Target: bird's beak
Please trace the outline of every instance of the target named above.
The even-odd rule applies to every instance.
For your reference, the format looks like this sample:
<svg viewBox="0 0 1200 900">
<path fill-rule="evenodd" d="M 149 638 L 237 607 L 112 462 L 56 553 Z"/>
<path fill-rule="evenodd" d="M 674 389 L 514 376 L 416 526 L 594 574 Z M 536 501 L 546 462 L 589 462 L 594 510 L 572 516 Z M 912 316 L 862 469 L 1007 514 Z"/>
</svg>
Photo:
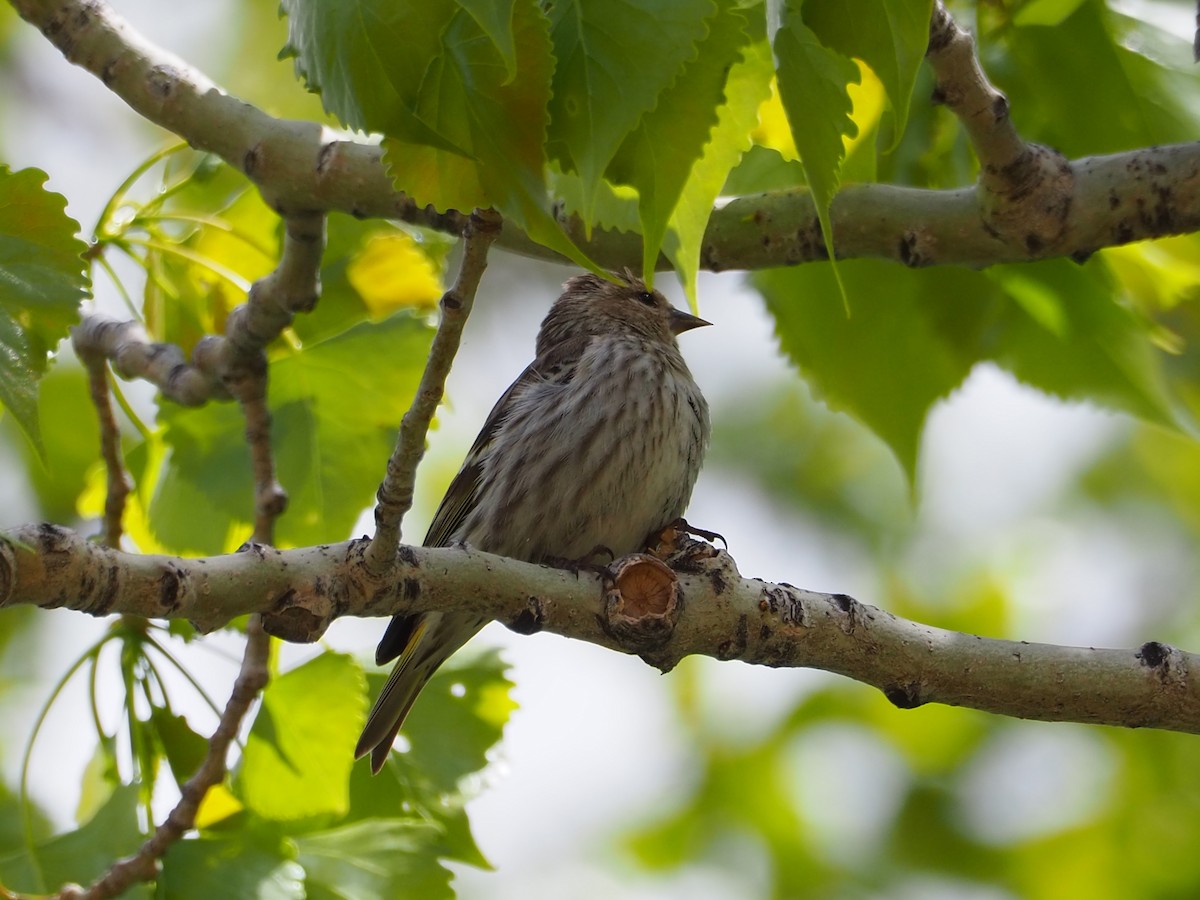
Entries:
<svg viewBox="0 0 1200 900">
<path fill-rule="evenodd" d="M 699 327 L 711 325 L 712 323 L 698 317 L 682 311 L 677 308 L 672 307 L 668 317 L 670 329 L 674 335 L 678 335 L 686 331 Z"/>
</svg>

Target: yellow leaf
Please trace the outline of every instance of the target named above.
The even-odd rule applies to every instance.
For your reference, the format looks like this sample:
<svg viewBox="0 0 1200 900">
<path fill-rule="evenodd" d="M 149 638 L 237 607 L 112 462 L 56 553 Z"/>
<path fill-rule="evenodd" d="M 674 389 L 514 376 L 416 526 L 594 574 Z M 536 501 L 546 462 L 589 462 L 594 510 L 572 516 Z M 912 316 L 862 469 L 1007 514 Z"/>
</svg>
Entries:
<svg viewBox="0 0 1200 900">
<path fill-rule="evenodd" d="M 779 93 L 777 81 L 773 76 L 771 83 L 771 95 L 761 103 L 758 111 L 759 125 L 751 132 L 751 136 L 756 144 L 777 150 L 786 160 L 797 161 L 799 157 Z"/>
<path fill-rule="evenodd" d="M 442 294 L 443 290 L 437 269 L 409 235 L 399 232 L 371 237 L 362 249 L 350 262 L 347 268 L 347 278 L 363 300 L 373 317 L 382 317 L 399 308 L 411 306 L 424 307 L 434 306 Z"/>
<path fill-rule="evenodd" d="M 195 826 L 201 829 L 211 826 L 241 811 L 244 807 L 233 795 L 224 784 L 217 784 L 208 791 L 201 802 L 196 815 Z"/>
<path fill-rule="evenodd" d="M 857 127 L 856 136 L 843 135 L 843 141 L 848 157 L 857 144 L 868 139 L 875 140 L 874 132 L 882 115 L 886 100 L 886 93 L 882 83 L 872 69 L 859 59 L 853 59 L 860 71 L 860 84 L 847 84 L 847 91 L 852 104 L 852 119 Z"/>
</svg>

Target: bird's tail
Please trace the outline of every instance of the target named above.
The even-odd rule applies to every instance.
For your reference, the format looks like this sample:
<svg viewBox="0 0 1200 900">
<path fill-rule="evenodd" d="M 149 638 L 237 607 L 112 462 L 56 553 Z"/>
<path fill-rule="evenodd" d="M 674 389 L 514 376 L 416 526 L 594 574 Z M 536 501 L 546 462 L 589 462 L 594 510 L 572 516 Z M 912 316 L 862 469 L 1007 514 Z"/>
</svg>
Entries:
<svg viewBox="0 0 1200 900">
<path fill-rule="evenodd" d="M 485 624 L 486 620 L 440 613 L 426 613 L 418 616 L 408 629 L 407 639 L 392 671 L 369 715 L 355 750 L 356 760 L 370 752 L 372 772 L 377 774 L 384 765 L 396 736 L 419 694 L 435 671 Z"/>
</svg>

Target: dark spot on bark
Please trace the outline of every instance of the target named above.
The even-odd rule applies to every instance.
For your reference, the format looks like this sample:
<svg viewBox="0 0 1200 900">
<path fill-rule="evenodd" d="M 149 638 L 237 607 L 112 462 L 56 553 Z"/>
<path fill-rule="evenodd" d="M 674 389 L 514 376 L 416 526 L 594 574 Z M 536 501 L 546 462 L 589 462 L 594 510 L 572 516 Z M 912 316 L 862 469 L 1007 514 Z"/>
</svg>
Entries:
<svg viewBox="0 0 1200 900">
<path fill-rule="evenodd" d="M 523 635 L 530 635 L 541 631 L 544 626 L 544 610 L 542 602 L 539 598 L 530 596 L 528 600 L 528 608 L 519 613 L 515 619 L 508 623 L 510 630 Z"/>
<path fill-rule="evenodd" d="M 247 150 L 243 156 L 242 163 L 242 171 L 249 177 L 253 179 L 259 162 L 260 155 L 259 146 L 256 144 Z"/>
<path fill-rule="evenodd" d="M 728 586 L 723 574 L 718 570 L 712 570 L 709 574 L 709 579 L 713 590 L 718 596 L 725 592 Z"/>
<path fill-rule="evenodd" d="M 318 639 L 327 627 L 328 621 L 316 615 L 304 607 L 291 605 L 295 595 L 295 591 L 288 591 L 278 599 L 275 611 L 263 615 L 263 629 L 269 634 L 290 642 L 301 643 L 309 643 Z"/>
<path fill-rule="evenodd" d="M 442 306 L 446 309 L 455 311 L 461 309 L 463 304 L 458 298 L 451 293 L 447 292 L 443 297 L 441 302 Z"/>
<path fill-rule="evenodd" d="M 841 593 L 832 595 L 832 598 L 835 603 L 843 612 L 848 613 L 858 604 L 854 597 Z"/>
<path fill-rule="evenodd" d="M 1080 265 L 1084 264 L 1090 259 L 1094 252 L 1093 250 L 1077 250 L 1071 254 L 1072 261 Z"/>
<path fill-rule="evenodd" d="M 171 66 L 159 65 L 152 68 L 146 75 L 146 83 L 148 91 L 161 99 L 166 99 L 170 96 L 179 77 L 177 71 Z"/>
<path fill-rule="evenodd" d="M 169 568 L 160 578 L 159 608 L 167 612 L 173 612 L 177 607 L 181 588 L 179 572 Z"/>
<path fill-rule="evenodd" d="M 734 638 L 723 642 L 717 647 L 717 658 L 723 660 L 730 660 L 740 657 L 745 651 L 748 640 L 748 618 L 744 615 L 739 616 Z"/>
<path fill-rule="evenodd" d="M 931 104 L 935 106 L 946 104 L 946 94 L 944 88 L 939 84 L 935 85 L 931 93 L 930 100 Z"/>
<path fill-rule="evenodd" d="M 418 599 L 421 593 L 421 583 L 419 579 L 415 578 L 405 578 L 402 587 L 402 595 L 404 600 L 411 601 Z"/>
<path fill-rule="evenodd" d="M 1041 237 L 1032 233 L 1030 233 L 1025 236 L 1024 242 L 1027 250 L 1030 254 L 1036 254 L 1042 250 L 1044 243 Z"/>
<path fill-rule="evenodd" d="M 917 267 L 921 262 L 921 258 L 916 248 L 917 242 L 916 235 L 912 232 L 907 232 L 900 238 L 898 249 L 898 258 L 905 266 L 912 267 Z"/>
<path fill-rule="evenodd" d="M 407 545 L 401 544 L 397 551 L 397 557 L 403 563 L 414 568 L 419 568 L 417 556 L 413 548 Z"/>
<path fill-rule="evenodd" d="M 769 626 L 765 624 L 763 624 L 760 629 L 760 634 L 759 636 L 761 641 L 766 641 L 771 635 L 771 630 Z"/>
<path fill-rule="evenodd" d="M 899 709 L 911 709 L 921 706 L 924 702 L 920 697 L 919 685 L 912 683 L 905 685 L 895 685 L 885 688 L 883 692 L 888 700 Z"/>
<path fill-rule="evenodd" d="M 772 242 L 772 239 L 770 235 L 764 234 L 761 238 L 761 243 L 764 248 L 769 248 Z"/>
<path fill-rule="evenodd" d="M 336 149 L 336 142 L 328 142 L 322 145 L 318 153 L 316 169 L 318 174 L 323 173 L 331 158 Z"/>
<path fill-rule="evenodd" d="M 1143 644 L 1136 655 L 1141 659 L 1143 665 L 1152 668 L 1156 668 L 1164 664 L 1168 657 L 1171 649 L 1168 645 L 1154 641 Z"/>
<path fill-rule="evenodd" d="M 1007 98 L 1002 94 L 998 94 L 992 104 L 992 112 L 994 119 L 998 122 L 1002 121 L 1008 118 L 1009 112 L 1009 104 Z"/>
<path fill-rule="evenodd" d="M 356 205 L 350 209 L 350 213 L 355 219 L 364 220 L 369 217 L 368 214 Z"/>
<path fill-rule="evenodd" d="M 1121 204 L 1120 198 L 1115 190 L 1110 190 L 1108 201 L 1110 210 L 1118 208 Z"/>
<path fill-rule="evenodd" d="M 1123 244 L 1131 242 L 1135 239 L 1135 233 L 1131 224 L 1125 220 L 1116 224 L 1114 231 L 1114 242 L 1118 244 Z"/>
<path fill-rule="evenodd" d="M 1168 232 L 1174 230 L 1173 194 L 1169 187 L 1161 186 L 1155 189 L 1157 200 L 1154 210 L 1154 225 L 1161 232 Z"/>
<path fill-rule="evenodd" d="M 110 86 L 115 78 L 118 60 L 114 59 L 109 61 L 103 68 L 100 75 L 101 80 L 106 86 Z"/>
<path fill-rule="evenodd" d="M 537 635 L 545 623 L 545 612 L 542 608 L 540 599 L 530 596 L 528 610 L 522 610 L 512 622 L 508 623 L 510 630 L 516 631 L 518 635 Z"/>
</svg>

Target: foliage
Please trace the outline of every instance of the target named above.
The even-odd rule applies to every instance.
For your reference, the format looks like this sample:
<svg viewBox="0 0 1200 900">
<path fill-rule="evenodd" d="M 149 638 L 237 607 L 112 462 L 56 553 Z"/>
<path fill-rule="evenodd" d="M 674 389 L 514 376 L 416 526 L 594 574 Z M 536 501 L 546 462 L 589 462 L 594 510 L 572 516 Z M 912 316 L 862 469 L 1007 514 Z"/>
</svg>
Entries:
<svg viewBox="0 0 1200 900">
<path fill-rule="evenodd" d="M 922 63 L 930 0 L 793 0 L 776 5 L 752 0 L 517 0 L 513 3 L 284 0 L 282 23 L 247 3 L 228 24 L 242 39 L 230 79 L 262 107 L 316 116 L 273 60 L 279 46 L 337 123 L 379 134 L 394 185 L 436 209 L 494 206 L 534 239 L 584 265 L 593 265 L 558 226 L 558 215 L 641 235 L 646 278 L 665 253 L 694 302 L 707 217 L 719 197 L 802 187 L 812 191 L 830 256 L 829 203 L 841 184 L 867 180 L 938 189 L 972 184 L 978 166 L 954 116 L 931 103 L 932 79 Z M 1054 514 L 1076 527 L 1123 529 L 1130 547 L 1155 565 L 1152 596 L 1195 597 L 1200 578 L 1189 567 L 1200 531 L 1197 447 L 1188 435 L 1200 405 L 1196 302 L 1200 241 L 1194 236 L 1101 251 L 1086 261 L 917 270 L 871 260 L 818 263 L 752 275 L 783 353 L 809 387 L 744 386 L 717 414 L 712 466 L 737 471 L 786 517 L 803 517 L 879 589 L 871 603 L 954 628 L 1021 637 L 1021 578 L 1054 547 L 963 549 L 912 509 L 928 419 L 978 371 L 998 369 L 1043 396 L 1132 416 L 1058 488 Z M 757 733 L 736 733 L 713 708 L 712 667 L 686 662 L 669 682 L 691 770 L 669 803 L 613 841 L 641 872 L 756 871 L 761 896 L 917 896 L 991 889 L 1003 896 L 1190 896 L 1196 892 L 1197 786 L 1188 737 L 1067 728 L 1053 733 L 951 709 L 898 712 L 856 686 L 819 682 Z M 231 775 L 204 802 L 196 831 L 169 851 L 158 896 L 374 897 L 451 895 L 451 863 L 487 867 L 465 812 L 513 708 L 505 666 L 494 652 L 454 662 L 426 690 L 383 774 L 373 779 L 347 755 L 380 680 L 352 657 L 327 649 L 275 676 L 240 743 Z M 105 490 L 85 376 L 61 342 L 94 284 L 97 300 L 187 351 L 223 324 L 280 253 L 280 220 L 242 176 L 216 158 L 171 145 L 134 164 L 84 234 L 40 169 L 0 170 L 0 392 L 9 462 L 47 520 L 97 516 Z M 434 303 L 443 288 L 449 239 L 416 229 L 331 216 L 320 303 L 269 348 L 276 462 L 291 503 L 277 530 L 283 546 L 343 540 L 369 505 L 431 340 Z M 33 892 L 94 878 L 144 841 L 159 798 L 191 776 L 208 746 L 191 710 L 215 705 L 198 673 L 183 693 L 169 689 L 191 630 L 120 619 L 82 651 L 47 702 L 86 682 L 95 749 L 80 781 L 75 827 L 58 834 L 21 789 L 0 789 L 0 883 Z M 1098 0 L 1010 0 L 951 8 L 976 31 L 983 65 L 1007 96 L 1020 134 L 1077 157 L 1195 138 L 1200 120 L 1188 42 Z M 146 553 L 230 552 L 248 537 L 253 501 L 242 419 L 228 403 L 185 409 L 114 383 L 134 492 L 124 521 L 129 544 Z M 28 683 L 39 638 L 33 619 L 0 616 L 0 696 Z M 1131 613 L 1138 627 L 1186 645 L 1200 638 L 1194 615 L 1158 600 Z M 1046 794 L 1084 785 L 1055 810 L 1020 792 L 1046 758 L 1066 773 Z M 38 729 L 21 779 L 37 794 Z M 0 16 L 4 66 L 18 25 Z M 104 672 L 116 673 L 115 699 L 96 687 Z"/>
</svg>

